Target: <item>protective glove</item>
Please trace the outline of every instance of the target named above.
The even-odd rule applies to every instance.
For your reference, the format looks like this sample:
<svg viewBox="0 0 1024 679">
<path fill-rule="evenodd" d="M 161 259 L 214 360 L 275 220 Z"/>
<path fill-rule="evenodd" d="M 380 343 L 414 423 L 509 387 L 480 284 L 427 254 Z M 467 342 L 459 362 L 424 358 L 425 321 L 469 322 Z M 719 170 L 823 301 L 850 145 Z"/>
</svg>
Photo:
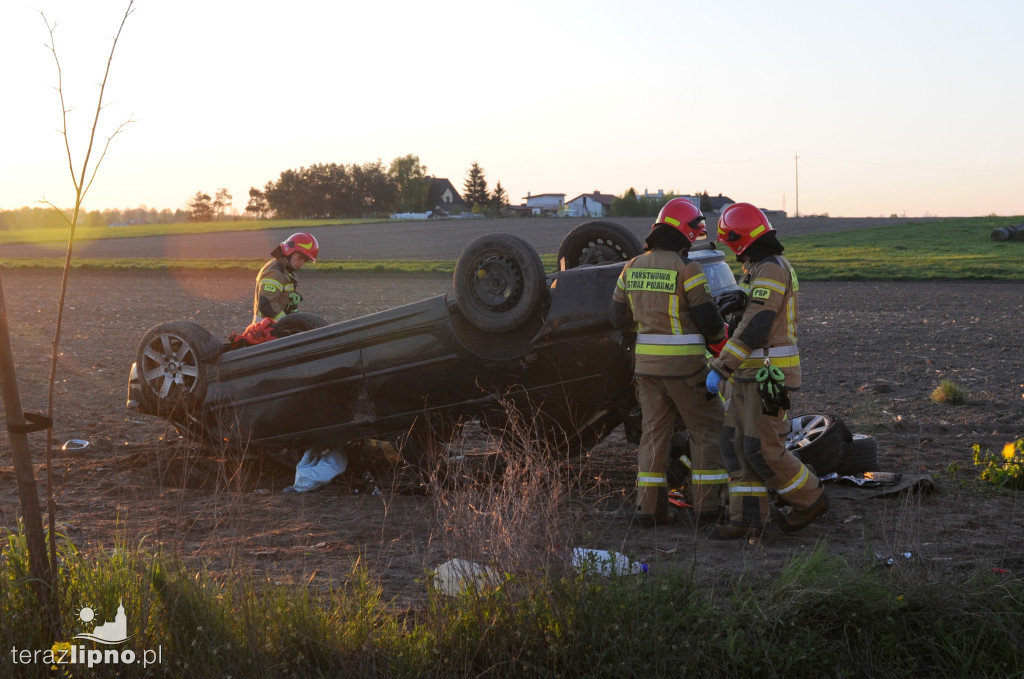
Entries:
<svg viewBox="0 0 1024 679">
<path fill-rule="evenodd" d="M 708 373 L 706 380 L 706 388 L 709 393 L 714 394 L 719 394 L 719 387 L 723 377 L 713 370 Z"/>
<path fill-rule="evenodd" d="M 741 290 L 732 290 L 720 296 L 717 301 L 717 305 L 720 313 L 723 317 L 727 316 L 732 313 L 744 309 L 747 303 L 747 294 Z"/>
</svg>

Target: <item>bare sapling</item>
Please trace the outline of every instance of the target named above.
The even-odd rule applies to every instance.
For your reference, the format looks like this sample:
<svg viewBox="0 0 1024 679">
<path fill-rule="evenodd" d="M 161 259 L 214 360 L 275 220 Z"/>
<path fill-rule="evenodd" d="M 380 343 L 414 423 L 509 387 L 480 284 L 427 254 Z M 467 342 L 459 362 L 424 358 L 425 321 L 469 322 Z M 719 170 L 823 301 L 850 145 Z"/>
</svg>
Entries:
<svg viewBox="0 0 1024 679">
<path fill-rule="evenodd" d="M 109 148 L 111 142 L 131 120 L 125 121 L 108 137 L 98 158 L 93 163 L 93 154 L 104 97 L 116 47 L 125 23 L 133 11 L 133 0 L 129 0 L 109 53 L 84 157 L 77 175 L 71 147 L 67 116 L 69 109 L 65 100 L 61 65 L 56 46 L 56 22 L 52 22 L 41 12 L 50 37 L 49 48 L 57 68 L 58 83 L 56 88 L 61 106 L 62 128 L 68 167 L 75 190 L 74 207 L 70 218 L 52 202 L 42 201 L 56 210 L 69 224 L 69 238 L 61 285 L 52 347 L 48 389 L 47 411 L 45 417 L 36 418 L 43 427 L 26 427 L 14 373 L 11 347 L 6 329 L 6 308 L 0 303 L 4 332 L 0 333 L 0 355 L 2 370 L 3 397 L 16 469 L 25 472 L 16 474 L 30 561 L 40 600 L 54 638 L 59 634 L 59 613 L 56 609 L 57 595 L 54 578 L 57 571 L 57 554 L 55 524 L 56 502 L 54 494 L 52 450 L 53 446 L 52 425 L 54 410 L 54 394 L 63 311 L 72 256 L 75 232 L 83 201 Z M 49 549 L 49 558 L 47 563 L 46 546 L 32 468 L 32 458 L 25 434 L 39 428 L 45 428 L 47 432 L 45 456 Z"/>
</svg>

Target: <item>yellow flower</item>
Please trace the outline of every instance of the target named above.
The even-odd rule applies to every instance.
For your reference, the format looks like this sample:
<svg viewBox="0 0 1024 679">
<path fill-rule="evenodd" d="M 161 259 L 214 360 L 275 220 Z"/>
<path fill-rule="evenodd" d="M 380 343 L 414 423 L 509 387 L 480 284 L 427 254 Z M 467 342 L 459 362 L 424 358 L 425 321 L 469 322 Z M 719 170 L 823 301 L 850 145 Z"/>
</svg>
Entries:
<svg viewBox="0 0 1024 679">
<path fill-rule="evenodd" d="M 1005 460 L 1009 461 L 1013 459 L 1015 455 L 1016 447 L 1014 443 L 1008 443 L 1003 446 L 1002 455 Z"/>
</svg>

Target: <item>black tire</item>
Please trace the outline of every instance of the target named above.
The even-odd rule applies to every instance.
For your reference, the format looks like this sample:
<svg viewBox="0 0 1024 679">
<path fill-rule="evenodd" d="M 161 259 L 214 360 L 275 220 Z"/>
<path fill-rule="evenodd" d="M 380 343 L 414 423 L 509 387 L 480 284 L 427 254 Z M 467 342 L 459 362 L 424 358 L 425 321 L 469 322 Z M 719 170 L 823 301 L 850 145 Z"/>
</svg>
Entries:
<svg viewBox="0 0 1024 679">
<path fill-rule="evenodd" d="M 315 313 L 307 312 L 296 312 L 285 316 L 274 323 L 274 332 L 277 336 L 281 337 L 322 327 L 328 325 L 327 321 Z"/>
<path fill-rule="evenodd" d="M 463 250 L 457 262 L 453 279 L 456 300 L 463 314 L 472 325 L 487 332 L 506 332 L 516 329 L 538 312 L 546 289 L 546 277 L 540 257 L 531 245 L 520 237 L 505 233 L 496 233 L 482 236 L 474 240 Z"/>
<path fill-rule="evenodd" d="M 581 266 L 589 266 L 628 261 L 642 252 L 642 246 L 638 238 L 624 226 L 611 221 L 597 220 L 584 223 L 570 231 L 561 242 L 558 252 L 559 270 L 563 271 Z"/>
<path fill-rule="evenodd" d="M 854 434 L 850 442 L 846 444 L 844 452 L 837 466 L 837 473 L 842 476 L 851 475 L 878 470 L 878 443 L 876 437 Z"/>
<path fill-rule="evenodd" d="M 144 336 L 139 345 L 136 356 L 136 363 L 140 387 L 144 398 L 149 402 L 159 416 L 179 416 L 192 412 L 203 403 L 207 391 L 208 362 L 217 356 L 220 345 L 204 327 L 191 321 L 175 321 L 162 323 L 150 329 Z"/>
<path fill-rule="evenodd" d="M 843 422 L 833 415 L 808 414 L 790 417 L 791 430 L 786 439 L 786 449 L 795 455 L 804 463 L 811 466 L 818 476 L 834 473 L 846 447 L 846 438 L 848 430 Z"/>
</svg>

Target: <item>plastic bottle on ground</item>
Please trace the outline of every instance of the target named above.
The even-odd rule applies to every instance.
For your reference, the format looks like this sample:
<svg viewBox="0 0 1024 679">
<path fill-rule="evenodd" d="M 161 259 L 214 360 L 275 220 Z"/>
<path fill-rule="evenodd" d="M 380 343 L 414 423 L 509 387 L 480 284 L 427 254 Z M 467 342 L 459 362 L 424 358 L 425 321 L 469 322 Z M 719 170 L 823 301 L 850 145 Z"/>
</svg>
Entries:
<svg viewBox="0 0 1024 679">
<path fill-rule="evenodd" d="M 620 552 L 583 548 L 574 548 L 572 555 L 572 566 L 581 572 L 598 574 L 608 577 L 612 575 L 634 575 L 648 572 L 648 565 L 633 560 Z"/>
</svg>

